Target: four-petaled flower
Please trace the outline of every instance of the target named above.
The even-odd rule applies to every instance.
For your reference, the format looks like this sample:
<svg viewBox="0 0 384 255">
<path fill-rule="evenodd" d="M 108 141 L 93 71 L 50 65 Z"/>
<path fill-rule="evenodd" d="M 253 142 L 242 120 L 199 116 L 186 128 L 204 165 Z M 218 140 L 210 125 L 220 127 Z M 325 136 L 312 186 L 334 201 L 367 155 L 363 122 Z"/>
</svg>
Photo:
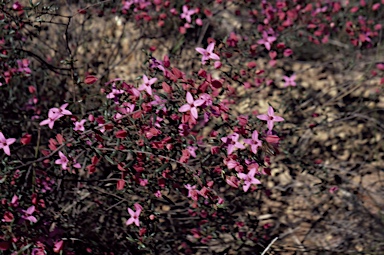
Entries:
<svg viewBox="0 0 384 255">
<path fill-rule="evenodd" d="M 179 112 L 185 112 L 190 111 L 193 118 L 196 119 L 198 118 L 197 106 L 201 106 L 205 101 L 200 99 L 196 100 L 194 100 L 192 94 L 189 92 L 187 92 L 186 96 L 187 104 L 185 104 L 179 108 Z"/>
<path fill-rule="evenodd" d="M 188 189 L 188 197 L 190 197 L 193 199 L 191 200 L 197 201 L 198 199 L 198 195 L 199 193 L 197 189 L 196 190 L 196 185 L 191 186 L 190 184 L 187 184 L 183 186 L 187 189 Z"/>
<path fill-rule="evenodd" d="M 57 159 L 55 162 L 55 164 L 60 164 L 62 165 L 62 169 L 65 170 L 67 169 L 67 165 L 69 161 L 67 157 L 60 151 L 59 154 L 60 159 Z"/>
<path fill-rule="evenodd" d="M 194 146 L 188 146 L 187 149 L 189 153 L 192 157 L 196 158 L 196 152 L 195 152 L 198 148 Z"/>
<path fill-rule="evenodd" d="M 186 20 L 189 23 L 191 23 L 191 15 L 195 14 L 197 12 L 194 10 L 189 10 L 187 6 L 185 5 L 183 5 L 183 9 L 182 7 L 183 12 L 180 16 L 181 18 Z"/>
<path fill-rule="evenodd" d="M 285 76 L 283 76 L 283 78 L 285 82 L 284 87 L 292 86 L 296 86 L 296 82 L 295 81 L 296 76 L 294 73 L 291 77 Z"/>
<path fill-rule="evenodd" d="M 65 115 L 72 115 L 72 113 L 68 110 L 64 109 L 68 106 L 68 103 L 64 104 L 58 108 L 55 107 L 50 109 L 48 113 L 48 119 L 45 120 L 39 123 L 40 126 L 49 124 L 47 125 L 52 129 L 56 120 L 57 120 Z"/>
<path fill-rule="evenodd" d="M 263 31 L 263 38 L 258 40 L 257 43 L 260 44 L 264 44 L 264 45 L 268 51 L 269 50 L 271 49 L 271 45 L 275 40 L 276 42 L 276 37 L 272 36 L 269 36 L 267 32 L 265 31 Z"/>
<path fill-rule="evenodd" d="M 215 44 L 214 42 L 213 42 L 208 45 L 207 49 L 201 48 L 199 47 L 195 48 L 199 53 L 203 55 L 201 61 L 203 65 L 205 64 L 207 60 L 211 59 L 216 60 L 220 60 L 220 58 L 217 54 L 213 53 L 214 48 Z"/>
<path fill-rule="evenodd" d="M 258 153 L 257 152 L 257 149 L 262 146 L 262 140 L 261 142 L 258 138 L 258 134 L 259 135 L 257 131 L 255 130 L 252 134 L 252 139 L 244 139 L 244 142 L 247 144 L 251 145 L 251 149 L 254 154 Z"/>
<path fill-rule="evenodd" d="M 238 172 L 238 177 L 244 181 L 243 188 L 244 192 L 247 192 L 251 185 L 254 184 L 260 184 L 261 182 L 257 179 L 254 176 L 256 172 L 256 168 L 252 168 L 248 173 L 249 174 L 239 173 Z"/>
<path fill-rule="evenodd" d="M 37 221 L 37 219 L 33 216 L 31 215 L 33 214 L 35 210 L 35 206 L 31 205 L 33 206 L 29 207 L 27 210 L 23 210 L 21 211 L 25 214 L 22 217 L 23 219 L 28 220 L 31 222 L 36 223 Z"/>
<path fill-rule="evenodd" d="M 157 95 L 154 95 L 155 100 L 150 102 L 151 105 L 156 106 L 160 106 L 162 111 L 164 112 L 168 111 L 167 110 L 165 106 L 165 103 L 168 101 L 165 99 L 163 99 Z"/>
<path fill-rule="evenodd" d="M 72 115 L 72 113 L 68 110 L 66 110 L 66 108 L 68 105 L 68 103 L 66 103 L 64 104 L 58 108 L 55 107 L 50 109 L 49 112 L 50 113 L 53 115 L 57 115 L 58 117 L 56 118 L 59 118 L 65 115 Z"/>
<path fill-rule="evenodd" d="M 133 224 L 131 223 L 135 223 L 135 225 L 139 227 L 140 224 L 139 219 L 140 214 L 142 210 L 142 206 L 137 203 L 135 203 L 134 206 L 136 210 L 136 212 L 135 212 L 130 208 L 128 208 L 128 213 L 129 213 L 131 217 L 126 221 L 126 224 L 127 226 Z"/>
<path fill-rule="evenodd" d="M 121 90 L 114 88 L 112 88 L 112 91 L 105 97 L 109 99 L 114 99 L 117 95 L 122 94 L 126 91 L 122 90 Z"/>
<path fill-rule="evenodd" d="M 258 119 L 267 121 L 267 125 L 269 130 L 271 131 L 273 129 L 274 123 L 275 122 L 280 122 L 285 120 L 283 118 L 279 116 L 275 116 L 274 110 L 270 105 L 268 109 L 268 114 L 264 114 L 260 115 L 257 116 Z"/>
<path fill-rule="evenodd" d="M 155 83 L 157 80 L 157 78 L 155 78 L 147 79 L 149 78 L 145 75 L 143 75 L 143 81 L 144 83 L 140 85 L 141 86 L 137 89 L 140 91 L 141 91 L 145 90 L 149 95 L 152 95 L 152 90 L 151 85 Z"/>
<path fill-rule="evenodd" d="M 223 142 L 228 145 L 227 149 L 227 153 L 229 156 L 233 152 L 235 148 L 244 149 L 245 147 L 242 143 L 238 142 L 239 136 L 239 134 L 235 133 L 232 134 L 226 137 L 222 137 L 221 140 Z"/>
<path fill-rule="evenodd" d="M 16 140 L 15 138 L 10 138 L 6 139 L 3 134 L 4 133 L 0 132 L 0 149 L 3 149 L 5 154 L 8 154 L 6 155 L 10 156 L 10 150 L 9 145 L 13 144 Z"/>
<path fill-rule="evenodd" d="M 86 119 L 82 119 L 81 121 L 78 121 L 74 123 L 75 127 L 73 130 L 76 131 L 85 131 L 84 124 L 86 121 Z"/>
</svg>

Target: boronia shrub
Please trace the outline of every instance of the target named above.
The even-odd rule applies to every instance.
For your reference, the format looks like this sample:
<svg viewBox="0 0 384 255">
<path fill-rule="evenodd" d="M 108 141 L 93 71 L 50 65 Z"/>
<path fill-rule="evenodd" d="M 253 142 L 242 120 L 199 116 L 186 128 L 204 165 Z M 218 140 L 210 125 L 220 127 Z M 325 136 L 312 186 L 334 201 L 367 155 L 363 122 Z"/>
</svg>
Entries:
<svg viewBox="0 0 384 255">
<path fill-rule="evenodd" d="M 218 252 L 223 251 L 225 240 L 231 237 L 238 246 L 261 251 L 273 240 L 269 225 L 261 225 L 257 217 L 240 211 L 239 207 L 258 208 L 261 202 L 260 197 L 270 194 L 263 184 L 263 177 L 271 173 L 271 162 L 278 153 L 282 136 L 279 130 L 284 120 L 285 104 L 264 98 L 270 104 L 263 108 L 253 101 L 241 114 L 236 110 L 242 100 L 257 100 L 257 94 L 267 98 L 271 90 L 278 88 L 274 72 L 279 63 L 291 61 L 301 43 L 334 45 L 339 44 L 362 48 L 375 47 L 382 26 L 374 20 L 382 16 L 381 1 L 364 5 L 345 1 L 154 1 L 85 2 L 70 16 L 60 14 L 60 8 L 46 3 L 0 1 L 0 59 L 1 127 L 0 131 L 2 225 L 0 239 L 0 250 L 14 254 L 105 254 L 172 253 L 193 254 L 201 247 L 210 247 Z M 91 19 L 96 15 L 110 18 L 113 14 L 140 29 L 142 41 L 155 36 L 172 44 L 170 51 L 160 55 L 154 46 L 143 48 L 146 58 L 134 80 L 123 77 L 105 77 L 101 74 L 87 70 L 74 57 L 81 39 L 76 40 L 69 22 L 76 18 Z M 34 48 L 36 41 L 55 21 L 56 16 L 65 21 L 61 36 L 65 39 L 65 50 L 61 52 L 42 41 L 38 42 L 53 50 L 42 57 Z M 287 73 L 282 76 L 285 90 L 297 87 L 295 74 Z M 91 97 L 98 98 L 96 107 L 89 107 Z M 222 30 L 227 21 L 231 24 L 230 31 Z"/>
</svg>

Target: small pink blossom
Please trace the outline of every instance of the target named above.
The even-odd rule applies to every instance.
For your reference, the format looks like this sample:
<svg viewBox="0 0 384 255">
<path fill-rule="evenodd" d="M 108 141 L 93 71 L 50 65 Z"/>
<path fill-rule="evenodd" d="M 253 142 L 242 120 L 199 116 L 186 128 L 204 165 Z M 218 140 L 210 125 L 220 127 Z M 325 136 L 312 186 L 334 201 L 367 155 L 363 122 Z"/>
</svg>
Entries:
<svg viewBox="0 0 384 255">
<path fill-rule="evenodd" d="M 262 146 L 262 140 L 261 142 L 258 138 L 258 134 L 259 135 L 257 131 L 255 130 L 252 134 L 252 139 L 244 139 L 244 142 L 247 144 L 251 145 L 251 149 L 254 154 L 256 154 L 258 149 L 258 148 Z"/>
<path fill-rule="evenodd" d="M 152 95 L 152 90 L 151 85 L 153 85 L 157 80 L 157 78 L 155 78 L 147 79 L 149 78 L 145 75 L 143 75 L 143 85 L 142 83 L 138 89 L 139 91 L 143 91 L 144 90 L 150 95 Z"/>
<path fill-rule="evenodd" d="M 244 181 L 243 188 L 244 192 L 247 192 L 251 185 L 254 184 L 260 184 L 261 182 L 257 179 L 254 176 L 256 172 L 256 168 L 252 168 L 248 173 L 249 174 L 239 173 L 238 172 L 238 177 Z"/>
<path fill-rule="evenodd" d="M 267 121 L 267 125 L 269 130 L 271 131 L 273 129 L 274 123 L 275 122 L 280 122 L 285 120 L 283 118 L 279 116 L 275 116 L 274 110 L 270 105 L 268 109 L 268 114 L 266 114 L 258 115 L 257 118 L 261 120 Z"/>
<path fill-rule="evenodd" d="M 62 105 L 58 108 L 54 108 L 56 107 L 50 109 L 49 111 L 52 115 L 53 116 L 57 115 L 58 117 L 56 118 L 59 118 L 65 115 L 72 115 L 72 113 L 68 110 L 66 110 L 66 108 L 68 105 L 68 103 L 66 103 Z"/>
<path fill-rule="evenodd" d="M 35 206 L 31 205 L 33 206 L 29 207 L 27 210 L 23 210 L 21 211 L 25 214 L 22 217 L 22 218 L 30 221 L 31 222 L 36 223 L 37 221 L 37 219 L 33 216 L 31 215 L 33 214 L 35 210 Z"/>
<path fill-rule="evenodd" d="M 192 15 L 196 13 L 196 11 L 191 9 L 190 11 L 186 5 L 183 5 L 182 10 L 183 10 L 183 14 L 182 12 L 180 16 L 183 20 L 184 19 L 189 23 L 191 23 L 191 15 Z"/>
<path fill-rule="evenodd" d="M 57 112 L 53 111 L 49 111 L 48 115 L 48 119 L 41 121 L 39 125 L 41 126 L 46 125 L 48 125 L 50 129 L 53 129 L 54 124 L 56 120 L 57 120 L 61 117 Z"/>
<path fill-rule="evenodd" d="M 157 190 L 154 194 L 157 198 L 161 198 L 162 196 L 162 194 L 160 190 Z"/>
<path fill-rule="evenodd" d="M 84 132 L 85 131 L 84 124 L 86 121 L 86 119 L 82 119 L 81 121 L 78 121 L 74 123 L 75 127 L 73 130 L 76 131 L 80 131 Z"/>
<path fill-rule="evenodd" d="M 283 76 L 283 78 L 285 82 L 284 87 L 292 86 L 296 86 L 296 81 L 295 83 L 296 76 L 294 73 L 293 75 L 289 77 L 287 76 Z"/>
<path fill-rule="evenodd" d="M 105 97 L 109 99 L 113 99 L 118 95 L 122 94 L 126 91 L 122 90 L 121 90 L 113 88 L 112 87 L 112 91 Z"/>
<path fill-rule="evenodd" d="M 13 144 L 16 140 L 15 138 L 10 138 L 6 139 L 3 134 L 4 133 L 0 132 L 0 149 L 3 149 L 5 154 L 9 156 L 11 155 L 9 145 Z"/>
<path fill-rule="evenodd" d="M 196 152 L 195 152 L 197 148 L 198 147 L 192 146 L 188 146 L 187 149 L 189 153 L 192 157 L 196 158 Z"/>
<path fill-rule="evenodd" d="M 260 44 L 264 44 L 264 45 L 268 51 L 271 49 L 271 46 L 274 41 L 276 41 L 276 37 L 272 36 L 269 36 L 267 32 L 265 31 L 263 31 L 263 38 L 258 40 L 257 43 Z"/>
<path fill-rule="evenodd" d="M 27 59 L 23 59 L 21 60 L 17 60 L 18 67 L 17 71 L 26 73 L 27 74 L 31 74 L 31 71 L 29 67 L 28 68 L 29 64 L 29 60 Z"/>
<path fill-rule="evenodd" d="M 207 49 L 201 48 L 199 47 L 195 48 L 199 53 L 203 55 L 201 61 L 203 65 L 205 64 L 207 60 L 211 59 L 216 60 L 220 60 L 220 58 L 217 54 L 213 53 L 214 48 L 215 44 L 214 42 L 213 42 L 208 45 Z"/>
<path fill-rule="evenodd" d="M 150 102 L 151 105 L 156 106 L 160 106 L 161 110 L 164 112 L 168 111 L 167 110 L 165 106 L 165 103 L 168 101 L 165 99 L 163 99 L 157 95 L 154 95 L 154 99 L 156 100 Z"/>
<path fill-rule="evenodd" d="M 226 137 L 222 137 L 221 140 L 223 142 L 228 145 L 227 150 L 227 154 L 230 155 L 231 155 L 235 148 L 244 149 L 245 147 L 242 143 L 238 142 L 239 136 L 239 134 L 235 133 L 232 134 Z"/>
<path fill-rule="evenodd" d="M 137 203 L 136 202 L 134 206 L 136 210 L 136 212 L 135 212 L 130 208 L 128 208 L 128 213 L 129 213 L 131 217 L 126 221 L 126 224 L 127 226 L 133 224 L 131 223 L 135 223 L 135 225 L 139 227 L 140 224 L 139 219 L 140 214 L 142 210 L 142 207 Z"/>
<path fill-rule="evenodd" d="M 196 185 L 191 186 L 190 184 L 187 184 L 183 186 L 187 189 L 188 189 L 188 197 L 190 197 L 193 199 L 191 200 L 197 201 L 198 199 L 198 195 L 199 193 L 197 189 L 196 190 Z"/>
<path fill-rule="evenodd" d="M 198 117 L 197 106 L 201 106 L 205 101 L 200 99 L 196 100 L 194 100 L 192 94 L 189 92 L 188 91 L 186 96 L 187 104 L 185 104 L 179 108 L 179 112 L 185 112 L 190 111 L 193 118 L 197 119 Z"/>
<path fill-rule="evenodd" d="M 60 164 L 62 165 L 62 169 L 65 170 L 67 169 L 67 165 L 69 161 L 67 157 L 60 151 L 59 154 L 60 159 L 57 159 L 55 162 L 55 164 Z"/>
</svg>

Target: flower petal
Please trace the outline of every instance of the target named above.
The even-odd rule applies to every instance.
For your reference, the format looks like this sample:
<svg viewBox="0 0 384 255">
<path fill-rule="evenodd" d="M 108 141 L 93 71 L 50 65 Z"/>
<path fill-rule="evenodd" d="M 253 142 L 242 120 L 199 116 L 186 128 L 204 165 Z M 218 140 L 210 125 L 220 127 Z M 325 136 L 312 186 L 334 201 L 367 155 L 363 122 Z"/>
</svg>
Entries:
<svg viewBox="0 0 384 255">
<path fill-rule="evenodd" d="M 190 92 L 187 92 L 186 97 L 186 99 L 189 104 L 193 104 L 194 102 L 193 96 L 192 96 Z"/>
<path fill-rule="evenodd" d="M 192 107 L 188 104 L 186 104 L 184 105 L 179 108 L 179 112 L 186 112 L 190 110 L 191 108 Z"/>
<path fill-rule="evenodd" d="M 213 52 L 215 44 L 214 42 L 213 42 L 209 44 L 207 48 L 207 51 L 211 53 Z"/>
</svg>

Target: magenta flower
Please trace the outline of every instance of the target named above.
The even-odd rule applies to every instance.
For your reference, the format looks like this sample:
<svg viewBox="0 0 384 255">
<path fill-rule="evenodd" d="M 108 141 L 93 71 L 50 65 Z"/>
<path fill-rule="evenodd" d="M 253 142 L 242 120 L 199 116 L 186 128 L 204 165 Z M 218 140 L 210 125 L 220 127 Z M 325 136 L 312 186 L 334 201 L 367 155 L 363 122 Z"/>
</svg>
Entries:
<svg viewBox="0 0 384 255">
<path fill-rule="evenodd" d="M 140 224 L 139 219 L 140 214 L 142 210 L 142 208 L 137 202 L 134 206 L 136 210 L 136 212 L 135 212 L 130 208 L 128 208 L 128 211 L 131 217 L 126 221 L 126 224 L 127 226 L 133 224 L 131 223 L 135 223 L 135 225 L 139 227 Z"/>
<path fill-rule="evenodd" d="M 27 74 L 31 74 L 31 71 L 29 67 L 28 68 L 29 64 L 29 60 L 27 59 L 23 59 L 21 60 L 17 60 L 18 68 L 17 70 L 20 72 L 25 72 Z"/>
<path fill-rule="evenodd" d="M 271 46 L 274 41 L 276 41 L 276 37 L 272 36 L 269 36 L 267 32 L 265 31 L 263 31 L 263 38 L 258 40 L 257 43 L 260 44 L 264 44 L 264 45 L 268 51 L 271 49 Z"/>
<path fill-rule="evenodd" d="M 112 88 L 112 91 L 105 97 L 109 99 L 114 99 L 117 95 L 122 94 L 126 91 L 122 90 L 119 90 L 119 89 Z"/>
<path fill-rule="evenodd" d="M 199 52 L 199 53 L 203 55 L 201 61 L 203 65 L 205 64 L 207 60 L 211 59 L 216 60 L 220 60 L 220 58 L 217 54 L 213 53 L 214 48 L 215 44 L 214 42 L 208 45 L 207 49 L 201 48 L 199 47 L 194 49 Z"/>
<path fill-rule="evenodd" d="M 190 111 L 193 118 L 197 119 L 198 117 L 197 106 L 201 106 L 205 101 L 200 99 L 196 100 L 193 99 L 193 97 L 190 92 L 187 92 L 186 96 L 187 104 L 185 104 L 179 108 L 179 112 L 185 112 Z"/>
<path fill-rule="evenodd" d="M 188 189 L 188 197 L 190 197 L 193 199 L 191 200 L 197 201 L 198 199 L 198 195 L 199 193 L 196 188 L 196 185 L 191 186 L 190 184 L 187 184 L 183 186 L 187 189 Z"/>
<path fill-rule="evenodd" d="M 257 116 L 258 119 L 267 121 L 267 125 L 269 130 L 271 131 L 273 129 L 274 123 L 275 122 L 280 122 L 285 120 L 283 118 L 279 116 L 275 116 L 274 111 L 274 110 L 270 105 L 268 109 L 268 114 L 264 114 L 260 115 Z"/>
<path fill-rule="evenodd" d="M 262 140 L 261 142 L 258 138 L 258 132 L 255 130 L 252 135 L 252 139 L 244 139 L 244 142 L 247 144 L 251 145 L 251 149 L 254 154 L 255 154 L 257 153 L 257 149 L 262 146 Z"/>
<path fill-rule="evenodd" d="M 68 106 L 68 103 L 64 104 L 58 108 L 55 107 L 50 109 L 48 113 L 48 119 L 45 120 L 39 123 L 40 126 L 45 125 L 47 125 L 52 129 L 54 125 L 54 122 L 65 115 L 72 115 L 72 113 L 68 110 L 64 109 Z"/>
<path fill-rule="evenodd" d="M 140 85 L 141 86 L 137 89 L 140 91 L 141 91 L 145 90 L 149 95 L 152 95 L 152 90 L 151 85 L 155 83 L 157 80 L 157 78 L 155 78 L 147 79 L 149 78 L 145 75 L 143 75 L 143 81 L 144 83 Z"/>
<path fill-rule="evenodd" d="M 235 148 L 244 149 L 245 147 L 242 143 L 238 142 L 239 136 L 239 134 L 235 133 L 232 134 L 226 137 L 222 137 L 221 140 L 223 142 L 228 145 L 227 150 L 228 157 L 233 152 Z"/>
<path fill-rule="evenodd" d="M 56 118 L 60 118 L 65 115 L 72 115 L 72 113 L 68 110 L 66 110 L 66 108 L 68 105 L 68 103 L 66 103 L 64 104 L 58 108 L 54 108 L 56 107 L 50 109 L 49 112 L 50 114 L 51 112 L 52 116 L 57 115 L 59 116 Z"/>
<path fill-rule="evenodd" d="M 3 149 L 5 154 L 9 156 L 10 156 L 10 150 L 9 145 L 13 144 L 16 140 L 15 138 L 10 138 L 6 139 L 3 134 L 4 133 L 0 132 L 0 149 Z"/>
<path fill-rule="evenodd" d="M 82 119 L 81 121 L 78 121 L 74 123 L 75 127 L 73 130 L 76 131 L 83 131 L 83 132 L 85 131 L 84 124 L 86 121 L 86 119 Z"/>
<path fill-rule="evenodd" d="M 54 129 L 53 128 L 55 121 L 59 119 L 62 115 L 60 117 L 60 115 L 56 110 L 52 111 L 50 110 L 48 114 L 48 119 L 41 121 L 39 125 L 41 126 L 44 125 L 48 125 L 50 129 Z"/>
<path fill-rule="evenodd" d="M 249 174 L 239 173 L 238 172 L 238 177 L 244 181 L 243 186 L 244 193 L 245 192 L 247 192 L 251 185 L 254 184 L 260 184 L 261 182 L 257 179 L 254 176 L 256 172 L 256 168 L 252 168 L 248 173 Z"/>
<path fill-rule="evenodd" d="M 36 223 L 37 221 L 37 219 L 33 216 L 31 215 L 33 214 L 35 210 L 35 206 L 31 205 L 33 206 L 29 207 L 27 210 L 23 210 L 21 211 L 25 214 L 22 217 L 23 219 L 28 220 L 31 222 Z"/>
<path fill-rule="evenodd" d="M 189 23 L 191 23 L 191 15 L 195 14 L 197 12 L 194 10 L 189 10 L 187 6 L 185 5 L 183 5 L 183 9 L 182 7 L 183 12 L 180 16 L 181 18 L 186 20 Z"/>
<path fill-rule="evenodd" d="M 157 95 L 154 95 L 155 100 L 150 102 L 151 105 L 156 106 L 160 106 L 162 111 L 164 112 L 168 111 L 167 110 L 165 106 L 165 103 L 168 101 L 165 99 L 163 99 Z"/>
<path fill-rule="evenodd" d="M 196 152 L 195 152 L 198 148 L 194 146 L 188 146 L 187 149 L 189 153 L 192 157 L 196 158 Z"/>
<path fill-rule="evenodd" d="M 60 159 L 57 159 L 55 162 L 55 164 L 60 164 L 62 165 L 62 169 L 65 170 L 67 169 L 67 165 L 69 161 L 67 157 L 60 151 L 59 154 Z"/>
<path fill-rule="evenodd" d="M 295 83 L 296 76 L 294 73 L 291 77 L 285 76 L 283 76 L 283 78 L 285 82 L 284 87 L 292 86 L 296 86 L 296 81 Z"/>
</svg>

